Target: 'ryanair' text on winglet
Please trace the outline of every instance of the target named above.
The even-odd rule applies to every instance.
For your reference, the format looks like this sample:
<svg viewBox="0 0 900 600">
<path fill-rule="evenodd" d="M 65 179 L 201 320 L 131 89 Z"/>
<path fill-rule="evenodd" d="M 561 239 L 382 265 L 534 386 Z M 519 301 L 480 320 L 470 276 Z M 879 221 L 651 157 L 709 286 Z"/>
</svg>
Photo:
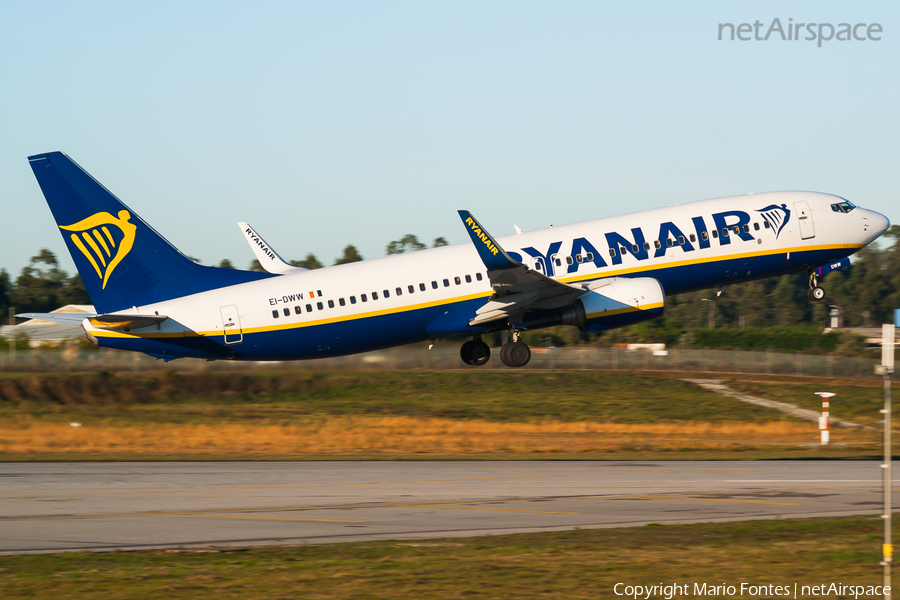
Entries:
<svg viewBox="0 0 900 600">
<path fill-rule="evenodd" d="M 458 212 L 465 225 L 482 261 L 489 270 L 495 270 L 515 268 L 522 264 L 511 258 L 486 230 L 481 225 L 469 211 L 461 210 Z"/>
</svg>

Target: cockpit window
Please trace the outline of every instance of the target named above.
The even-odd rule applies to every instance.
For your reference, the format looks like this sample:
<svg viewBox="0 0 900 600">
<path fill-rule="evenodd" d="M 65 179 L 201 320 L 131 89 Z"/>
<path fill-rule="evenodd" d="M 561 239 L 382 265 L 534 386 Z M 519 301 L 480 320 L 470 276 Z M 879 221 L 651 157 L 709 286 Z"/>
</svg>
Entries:
<svg viewBox="0 0 900 600">
<path fill-rule="evenodd" d="M 852 203 L 845 200 L 845 201 L 831 205 L 832 210 L 836 212 L 848 213 L 852 211 L 856 206 Z"/>
</svg>

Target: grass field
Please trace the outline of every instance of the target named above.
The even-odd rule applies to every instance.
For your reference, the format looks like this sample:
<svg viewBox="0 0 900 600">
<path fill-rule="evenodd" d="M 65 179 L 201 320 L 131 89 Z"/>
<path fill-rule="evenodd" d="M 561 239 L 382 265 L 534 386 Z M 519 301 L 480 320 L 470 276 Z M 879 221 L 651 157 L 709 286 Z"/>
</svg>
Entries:
<svg viewBox="0 0 900 600">
<path fill-rule="evenodd" d="M 65 598 L 75 599 L 170 598 L 346 599 L 517 598 L 592 599 L 599 596 L 612 597 L 615 583 L 648 585 L 678 583 L 694 584 L 815 585 L 838 583 L 846 585 L 880 585 L 881 518 L 851 518 L 766 521 L 573 531 L 556 533 L 418 541 L 392 541 L 232 550 L 168 551 L 99 554 L 81 553 L 0 557 L 0 594 L 4 599 Z"/>
<path fill-rule="evenodd" d="M 880 411 L 883 405 L 883 387 L 881 382 L 875 381 L 864 385 L 826 381 L 812 382 L 808 381 L 769 383 L 750 381 L 732 381 L 727 383 L 731 388 L 768 399 L 791 403 L 801 407 L 817 411 L 821 410 L 821 399 L 815 392 L 830 392 L 838 394 L 830 400 L 830 413 L 832 417 L 874 427 L 880 427 Z"/>
<path fill-rule="evenodd" d="M 832 432 L 835 445 L 825 448 L 802 446 L 818 440 L 816 425 L 790 418 L 778 412 L 736 401 L 673 378 L 598 372 L 425 372 L 386 372 L 178 373 L 24 374 L 0 376 L 0 458 L 8 460 L 282 458 L 346 457 L 359 458 L 647 458 L 651 456 L 681 458 L 874 457 L 878 432 L 840 429 Z M 778 385 L 752 392 L 782 400 L 787 389 L 803 395 L 803 386 Z M 745 383 L 730 382 L 736 389 Z"/>
</svg>

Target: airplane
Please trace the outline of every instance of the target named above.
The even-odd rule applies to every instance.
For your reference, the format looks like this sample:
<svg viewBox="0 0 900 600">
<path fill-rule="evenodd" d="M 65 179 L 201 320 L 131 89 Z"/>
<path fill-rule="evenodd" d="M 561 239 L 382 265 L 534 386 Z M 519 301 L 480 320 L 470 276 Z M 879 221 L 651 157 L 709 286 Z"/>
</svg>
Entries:
<svg viewBox="0 0 900 600">
<path fill-rule="evenodd" d="M 97 346 L 141 352 L 166 361 L 184 357 L 212 360 L 271 361 L 338 356 L 439 339 L 469 337 L 459 350 L 462 362 L 476 367 L 488 363 L 492 352 L 481 336 L 508 329 L 512 338 L 499 349 L 501 363 L 514 369 L 528 364 L 532 351 L 520 338 L 523 331 L 561 325 L 574 326 L 585 332 L 600 332 L 661 317 L 670 295 L 796 272 L 808 272 L 810 300 L 819 301 L 826 295 L 817 278 L 850 264 L 848 257 L 881 236 L 890 227 L 888 218 L 833 194 L 800 191 L 759 193 L 700 201 L 539 230 L 494 238 L 468 210 L 457 211 L 471 242 L 313 270 L 290 266 L 246 223 L 239 224 L 267 273 L 202 266 L 183 254 L 64 153 L 51 152 L 27 158 L 98 314 L 85 316 L 29 313 L 18 316 L 81 324 L 88 339 Z"/>
</svg>

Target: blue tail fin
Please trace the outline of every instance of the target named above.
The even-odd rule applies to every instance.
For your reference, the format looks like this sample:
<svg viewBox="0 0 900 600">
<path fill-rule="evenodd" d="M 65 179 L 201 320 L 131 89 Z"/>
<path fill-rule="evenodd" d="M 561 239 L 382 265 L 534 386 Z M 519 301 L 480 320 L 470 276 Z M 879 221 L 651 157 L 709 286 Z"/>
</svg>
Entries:
<svg viewBox="0 0 900 600">
<path fill-rule="evenodd" d="M 71 159 L 61 152 L 53 152 L 29 157 L 30 164 L 97 312 L 106 313 L 269 277 L 270 274 L 202 266 L 185 256 Z"/>
</svg>

